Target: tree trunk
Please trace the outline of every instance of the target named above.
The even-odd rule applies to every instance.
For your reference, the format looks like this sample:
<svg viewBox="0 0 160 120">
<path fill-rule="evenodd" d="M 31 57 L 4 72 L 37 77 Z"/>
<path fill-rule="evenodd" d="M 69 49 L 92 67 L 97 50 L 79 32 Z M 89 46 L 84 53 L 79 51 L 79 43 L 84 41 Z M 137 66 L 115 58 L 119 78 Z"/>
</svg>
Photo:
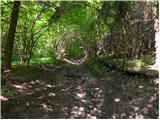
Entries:
<svg viewBox="0 0 160 120">
<path fill-rule="evenodd" d="M 126 27 L 125 24 L 126 24 L 122 19 L 122 33 L 124 44 L 123 57 L 123 65 L 124 69 L 126 69 L 126 65 L 127 53 L 127 43 L 128 39 L 127 32 L 129 31 L 126 31 Z"/>
<path fill-rule="evenodd" d="M 10 25 L 9 29 L 8 34 L 5 45 L 4 57 L 3 64 L 4 70 L 8 70 L 11 69 L 12 56 L 13 48 L 14 40 L 16 29 L 17 24 L 18 16 L 20 5 L 20 1 L 14 1 L 14 2 L 11 15 Z"/>
<path fill-rule="evenodd" d="M 157 70 L 159 69 L 160 61 L 160 44 L 159 29 L 159 23 L 158 16 L 159 18 L 158 13 L 159 13 L 158 10 L 159 5 L 158 7 L 159 4 L 158 1 L 153 1 L 153 15 L 154 23 L 155 37 L 155 41 L 156 55 L 156 60 L 154 65 L 154 69 L 158 69 Z"/>
</svg>

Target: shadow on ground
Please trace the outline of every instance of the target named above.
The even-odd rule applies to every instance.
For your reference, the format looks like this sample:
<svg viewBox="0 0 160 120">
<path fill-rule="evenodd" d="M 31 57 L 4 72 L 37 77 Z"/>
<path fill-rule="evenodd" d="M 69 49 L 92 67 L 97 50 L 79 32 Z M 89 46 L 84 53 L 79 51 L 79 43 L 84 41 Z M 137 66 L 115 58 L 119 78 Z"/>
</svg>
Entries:
<svg viewBox="0 0 160 120">
<path fill-rule="evenodd" d="M 18 97 L 12 98 L 2 94 L 1 98 L 7 98 L 2 100 L 2 118 L 34 118 L 38 119 L 47 118 L 84 118 L 101 118 L 105 119 L 110 118 L 110 119 L 115 118 L 158 118 L 158 78 L 150 78 L 143 76 L 130 75 L 119 72 L 115 70 L 111 70 L 107 72 L 103 77 L 97 76 L 92 73 L 85 67 L 83 65 L 79 66 L 64 65 L 60 67 L 50 67 L 48 66 L 26 71 L 21 70 L 17 70 L 10 75 L 9 82 L 2 86 L 12 91 L 16 91 L 19 95 Z"/>
</svg>

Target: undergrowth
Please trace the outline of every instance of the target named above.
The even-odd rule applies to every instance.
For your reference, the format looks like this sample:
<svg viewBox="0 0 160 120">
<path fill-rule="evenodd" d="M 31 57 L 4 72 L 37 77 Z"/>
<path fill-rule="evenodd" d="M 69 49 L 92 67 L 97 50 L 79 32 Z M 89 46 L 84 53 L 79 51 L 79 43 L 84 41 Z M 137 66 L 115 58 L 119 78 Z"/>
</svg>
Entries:
<svg viewBox="0 0 160 120">
<path fill-rule="evenodd" d="M 107 56 L 103 57 L 95 57 L 89 58 L 86 62 L 86 64 L 91 71 L 97 74 L 102 75 L 108 71 L 112 69 L 108 67 L 107 67 L 102 64 L 100 64 L 100 60 L 101 61 L 111 62 L 113 64 L 118 66 L 118 65 L 122 66 L 123 64 L 123 59 L 119 58 L 115 58 L 112 56 Z M 126 66 L 130 68 L 143 69 L 148 69 L 148 66 L 154 64 L 154 57 L 153 57 L 149 55 L 146 55 L 144 56 L 139 59 L 127 59 L 126 64 L 128 65 Z"/>
<path fill-rule="evenodd" d="M 87 63 L 85 63 L 90 70 L 94 73 L 98 75 L 102 75 L 105 74 L 106 70 L 107 71 L 109 70 L 104 66 L 100 65 L 102 64 L 97 64 L 100 59 L 104 59 L 105 58 L 93 57 L 91 58 L 90 58 L 85 62 Z"/>
</svg>

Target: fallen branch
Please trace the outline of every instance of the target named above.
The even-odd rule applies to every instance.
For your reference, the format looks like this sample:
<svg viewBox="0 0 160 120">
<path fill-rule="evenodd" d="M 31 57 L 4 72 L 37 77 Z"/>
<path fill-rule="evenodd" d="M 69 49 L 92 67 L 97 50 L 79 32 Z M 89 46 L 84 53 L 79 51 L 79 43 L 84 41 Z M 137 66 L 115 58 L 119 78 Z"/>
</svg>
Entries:
<svg viewBox="0 0 160 120">
<path fill-rule="evenodd" d="M 63 60 L 71 64 L 76 65 L 82 64 L 86 59 L 88 57 L 87 53 L 84 57 L 77 60 L 69 60 L 65 58 Z"/>
</svg>

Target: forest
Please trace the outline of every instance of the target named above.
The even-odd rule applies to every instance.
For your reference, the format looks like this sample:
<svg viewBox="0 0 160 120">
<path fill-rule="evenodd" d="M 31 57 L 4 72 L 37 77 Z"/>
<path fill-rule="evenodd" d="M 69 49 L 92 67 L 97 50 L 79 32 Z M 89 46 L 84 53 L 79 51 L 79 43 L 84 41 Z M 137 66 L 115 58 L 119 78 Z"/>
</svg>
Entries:
<svg viewBox="0 0 160 120">
<path fill-rule="evenodd" d="M 159 115 L 159 70 L 160 56 L 159 23 L 159 1 L 155 0 L 149 1 L 104 1 L 96 0 L 72 1 L 50 0 L 32 0 L 26 1 L 2 0 L 1 3 L 1 93 L 0 97 L 1 101 L 1 118 L 6 119 L 96 119 L 158 119 Z"/>
</svg>

